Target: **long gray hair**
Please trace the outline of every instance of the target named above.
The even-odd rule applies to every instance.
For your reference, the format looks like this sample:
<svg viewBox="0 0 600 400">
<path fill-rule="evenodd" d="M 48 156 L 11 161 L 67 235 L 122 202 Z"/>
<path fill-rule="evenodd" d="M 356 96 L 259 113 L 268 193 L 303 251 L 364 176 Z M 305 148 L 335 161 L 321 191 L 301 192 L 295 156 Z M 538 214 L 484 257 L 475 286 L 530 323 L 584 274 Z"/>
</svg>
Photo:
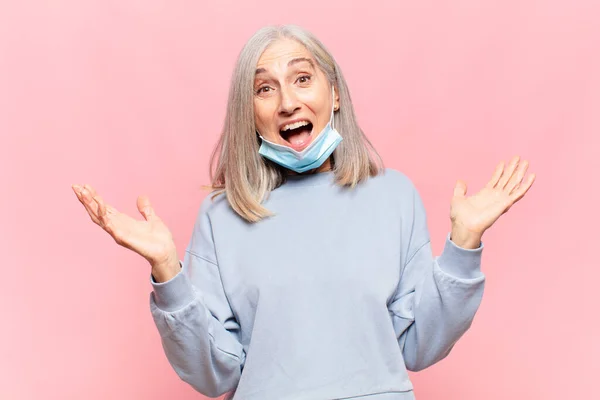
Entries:
<svg viewBox="0 0 600 400">
<path fill-rule="evenodd" d="M 259 59 L 268 46 L 279 39 L 286 38 L 298 41 L 310 52 L 330 83 L 336 87 L 339 97 L 339 110 L 334 115 L 334 124 L 343 139 L 332 155 L 333 167 L 336 183 L 341 186 L 354 187 L 360 182 L 378 174 L 383 168 L 381 159 L 357 123 L 356 117 L 348 88 L 340 68 L 328 50 L 314 35 L 302 28 L 294 25 L 264 27 L 255 33 L 240 52 L 232 78 L 229 93 L 226 115 L 222 132 L 210 160 L 210 177 L 215 196 L 224 192 L 232 209 L 248 222 L 256 222 L 273 214 L 262 205 L 270 192 L 284 183 L 287 175 L 286 169 L 262 157 L 258 151 L 260 140 L 256 133 L 254 109 L 254 82 L 256 67 Z"/>
</svg>

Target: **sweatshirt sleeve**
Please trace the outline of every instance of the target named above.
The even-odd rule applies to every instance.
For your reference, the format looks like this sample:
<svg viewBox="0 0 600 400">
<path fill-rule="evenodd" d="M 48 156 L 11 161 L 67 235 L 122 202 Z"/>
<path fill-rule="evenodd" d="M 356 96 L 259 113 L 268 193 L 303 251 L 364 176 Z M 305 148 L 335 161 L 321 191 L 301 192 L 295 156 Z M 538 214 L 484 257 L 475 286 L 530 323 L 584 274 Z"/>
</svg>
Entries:
<svg viewBox="0 0 600 400">
<path fill-rule="evenodd" d="M 180 378 L 199 392 L 210 397 L 217 397 L 236 388 L 246 356 L 240 341 L 240 327 L 231 309 L 223 288 L 212 239 L 210 220 L 207 210 L 209 200 L 205 200 L 199 214 L 190 243 L 187 249 L 180 273 L 167 282 L 157 283 L 150 277 L 153 290 L 150 296 L 150 307 L 153 318 L 160 334 L 163 347 L 168 360 Z"/>
<path fill-rule="evenodd" d="M 463 334 L 469 329 L 482 299 L 485 278 L 480 269 L 483 244 L 477 249 L 466 249 L 459 247 L 451 241 L 448 233 L 442 254 L 438 257 L 433 257 L 423 202 L 412 184 L 412 221 L 409 222 L 406 235 L 409 239 L 399 285 L 389 308 L 395 330 L 407 369 L 414 371 L 419 371 L 432 365 L 446 357 Z"/>
</svg>

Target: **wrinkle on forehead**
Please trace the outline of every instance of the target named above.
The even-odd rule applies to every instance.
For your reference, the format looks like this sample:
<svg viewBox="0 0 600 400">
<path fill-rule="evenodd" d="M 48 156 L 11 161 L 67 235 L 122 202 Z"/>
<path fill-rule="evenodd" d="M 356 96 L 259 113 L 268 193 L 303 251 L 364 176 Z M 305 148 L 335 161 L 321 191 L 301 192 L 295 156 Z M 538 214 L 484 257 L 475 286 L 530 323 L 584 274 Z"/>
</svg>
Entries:
<svg viewBox="0 0 600 400">
<path fill-rule="evenodd" d="M 272 66 L 278 69 L 286 69 L 288 62 L 296 58 L 305 58 L 313 60 L 312 54 L 301 44 L 294 40 L 286 39 L 281 39 L 269 46 L 263 53 L 259 59 L 257 65 L 257 69 L 263 69 L 268 70 L 267 66 Z"/>
<path fill-rule="evenodd" d="M 296 64 L 306 63 L 310 65 L 311 69 L 315 69 L 314 61 L 312 59 L 304 57 L 295 57 L 297 58 L 292 58 L 287 64 L 288 67 L 292 67 L 297 65 Z M 256 69 L 255 75 L 258 75 L 263 73 L 267 73 L 267 69 L 263 68 L 260 67 Z"/>
</svg>

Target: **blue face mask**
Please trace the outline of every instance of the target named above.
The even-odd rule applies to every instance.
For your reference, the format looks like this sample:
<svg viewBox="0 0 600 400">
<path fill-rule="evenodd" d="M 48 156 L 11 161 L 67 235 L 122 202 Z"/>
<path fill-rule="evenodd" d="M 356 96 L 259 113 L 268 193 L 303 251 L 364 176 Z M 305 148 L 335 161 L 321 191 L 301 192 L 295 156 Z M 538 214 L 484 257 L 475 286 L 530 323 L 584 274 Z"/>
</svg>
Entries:
<svg viewBox="0 0 600 400">
<path fill-rule="evenodd" d="M 299 152 L 289 147 L 270 142 L 259 135 L 262 141 L 259 152 L 262 156 L 280 165 L 297 173 L 301 173 L 318 168 L 324 163 L 333 152 L 342 139 L 341 135 L 334 129 L 333 108 L 333 104 L 330 119 L 325 127 L 307 148 Z M 333 86 L 332 91 L 334 97 Z M 335 104 L 335 97 L 333 102 Z"/>
</svg>

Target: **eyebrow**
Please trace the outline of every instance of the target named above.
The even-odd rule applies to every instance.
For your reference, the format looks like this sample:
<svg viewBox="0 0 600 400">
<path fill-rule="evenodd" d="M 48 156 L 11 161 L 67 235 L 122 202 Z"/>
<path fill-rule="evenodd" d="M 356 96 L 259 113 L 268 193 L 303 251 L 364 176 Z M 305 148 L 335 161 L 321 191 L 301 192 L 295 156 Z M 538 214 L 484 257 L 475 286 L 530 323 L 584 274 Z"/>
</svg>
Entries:
<svg viewBox="0 0 600 400">
<path fill-rule="evenodd" d="M 306 62 L 310 64 L 310 65 L 314 70 L 314 63 L 312 59 L 303 57 L 298 57 L 300 58 L 295 58 L 289 61 L 288 63 L 288 67 L 289 67 L 302 62 Z M 266 73 L 268 71 L 264 68 L 257 68 L 255 72 L 255 76 L 262 73 Z"/>
</svg>

